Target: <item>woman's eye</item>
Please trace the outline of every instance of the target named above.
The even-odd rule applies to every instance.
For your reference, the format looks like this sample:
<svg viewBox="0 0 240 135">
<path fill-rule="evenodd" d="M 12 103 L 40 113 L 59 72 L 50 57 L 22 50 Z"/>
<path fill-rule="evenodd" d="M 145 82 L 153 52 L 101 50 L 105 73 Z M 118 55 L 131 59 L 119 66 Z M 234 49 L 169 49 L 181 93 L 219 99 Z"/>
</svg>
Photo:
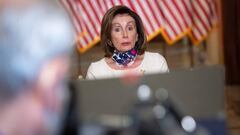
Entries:
<svg viewBox="0 0 240 135">
<path fill-rule="evenodd" d="M 115 28 L 113 29 L 115 32 L 119 32 L 120 30 L 120 28 Z"/>
<path fill-rule="evenodd" d="M 130 31 L 134 29 L 134 27 L 133 26 L 129 26 L 128 29 L 129 31 L 130 29 Z"/>
</svg>

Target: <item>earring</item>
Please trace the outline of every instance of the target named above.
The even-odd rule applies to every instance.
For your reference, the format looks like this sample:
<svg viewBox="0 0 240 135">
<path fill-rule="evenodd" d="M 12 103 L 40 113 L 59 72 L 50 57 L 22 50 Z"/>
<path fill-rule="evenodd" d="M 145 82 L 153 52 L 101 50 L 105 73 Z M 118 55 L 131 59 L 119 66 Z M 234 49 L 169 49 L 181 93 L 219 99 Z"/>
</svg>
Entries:
<svg viewBox="0 0 240 135">
<path fill-rule="evenodd" d="M 113 47 L 113 45 L 111 41 L 112 40 L 107 40 L 107 44 L 111 47 Z"/>
</svg>

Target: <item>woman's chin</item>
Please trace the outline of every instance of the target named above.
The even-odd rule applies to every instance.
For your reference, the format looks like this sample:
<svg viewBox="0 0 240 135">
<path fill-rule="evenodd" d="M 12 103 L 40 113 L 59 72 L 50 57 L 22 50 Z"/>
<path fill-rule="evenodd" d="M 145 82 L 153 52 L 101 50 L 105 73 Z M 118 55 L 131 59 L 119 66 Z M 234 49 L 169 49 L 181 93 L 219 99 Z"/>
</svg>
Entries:
<svg viewBox="0 0 240 135">
<path fill-rule="evenodd" d="M 119 49 L 119 51 L 124 52 L 131 50 L 133 47 L 129 46 L 125 46 L 127 47 L 123 47 Z"/>
</svg>

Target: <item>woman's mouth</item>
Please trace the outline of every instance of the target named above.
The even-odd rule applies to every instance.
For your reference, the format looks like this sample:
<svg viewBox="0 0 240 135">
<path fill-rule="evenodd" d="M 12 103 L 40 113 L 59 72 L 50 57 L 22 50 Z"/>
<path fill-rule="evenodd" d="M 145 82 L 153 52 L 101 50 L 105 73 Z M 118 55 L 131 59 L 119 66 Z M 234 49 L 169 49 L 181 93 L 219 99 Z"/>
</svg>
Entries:
<svg viewBox="0 0 240 135">
<path fill-rule="evenodd" d="M 123 46 L 127 46 L 131 44 L 131 42 L 125 42 L 121 43 Z"/>
</svg>

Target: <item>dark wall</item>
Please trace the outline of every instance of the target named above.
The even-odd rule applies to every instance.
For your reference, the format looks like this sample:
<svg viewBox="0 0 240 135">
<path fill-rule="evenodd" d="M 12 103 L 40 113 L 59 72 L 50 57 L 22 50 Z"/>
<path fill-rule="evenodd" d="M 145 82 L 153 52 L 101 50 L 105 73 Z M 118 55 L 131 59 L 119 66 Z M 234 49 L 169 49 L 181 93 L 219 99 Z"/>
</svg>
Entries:
<svg viewBox="0 0 240 135">
<path fill-rule="evenodd" d="M 224 50 L 224 54 L 226 70 L 226 78 L 227 84 L 234 85 L 240 85 L 240 1 L 238 0 L 222 0 L 223 18 L 223 36 Z"/>
</svg>

